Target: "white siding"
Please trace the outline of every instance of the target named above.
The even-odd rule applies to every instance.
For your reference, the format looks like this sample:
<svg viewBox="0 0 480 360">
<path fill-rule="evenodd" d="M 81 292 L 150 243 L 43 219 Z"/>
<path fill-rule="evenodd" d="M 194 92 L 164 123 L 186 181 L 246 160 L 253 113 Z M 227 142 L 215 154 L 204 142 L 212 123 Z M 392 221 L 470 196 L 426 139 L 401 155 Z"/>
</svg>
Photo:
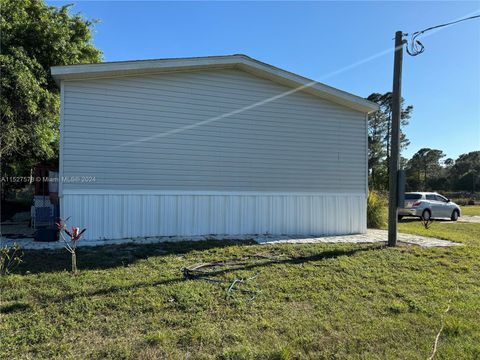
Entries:
<svg viewBox="0 0 480 360">
<path fill-rule="evenodd" d="M 366 211 L 364 194 L 271 193 L 172 192 L 166 193 L 151 191 L 109 191 L 67 191 L 63 196 L 64 212 L 71 216 L 70 223 L 88 228 L 85 234 L 86 240 L 115 239 L 154 236 L 182 236 L 216 234 L 238 235 L 243 234 L 261 234 L 330 235 L 366 232 Z"/>
<path fill-rule="evenodd" d="M 228 69 L 192 72 L 69 81 L 62 82 L 61 189 L 61 212 L 63 217 L 71 217 L 70 224 L 87 228 L 87 239 L 122 238 L 145 236 L 264 233 L 310 235 L 358 233 L 366 231 L 367 146 L 365 114 L 301 92 L 277 96 L 292 89 L 238 70 Z M 276 96 L 275 100 L 251 106 Z"/>
<path fill-rule="evenodd" d="M 285 192 L 308 191 L 364 194 L 366 187 L 366 123 L 364 114 L 301 92 L 297 92 L 218 120 L 165 136 L 166 132 L 208 120 L 280 94 L 291 89 L 238 70 L 226 69 L 206 71 L 71 81 L 64 81 L 62 159 L 64 183 L 62 189 L 156 190 L 280 191 Z M 96 177 L 93 183 L 82 177 Z"/>
</svg>

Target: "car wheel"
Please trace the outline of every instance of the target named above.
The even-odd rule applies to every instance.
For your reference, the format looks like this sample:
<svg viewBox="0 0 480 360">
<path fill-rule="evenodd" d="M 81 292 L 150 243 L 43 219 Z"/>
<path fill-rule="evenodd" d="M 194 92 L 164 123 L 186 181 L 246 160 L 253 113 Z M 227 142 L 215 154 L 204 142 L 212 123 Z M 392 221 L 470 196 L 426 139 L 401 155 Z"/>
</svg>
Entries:
<svg viewBox="0 0 480 360">
<path fill-rule="evenodd" d="M 422 216 L 422 220 L 427 221 L 429 221 L 431 217 L 431 213 L 430 210 L 427 209 L 423 211 Z"/>
<path fill-rule="evenodd" d="M 459 213 L 458 210 L 454 210 L 452 213 L 451 218 L 452 221 L 457 221 L 459 217 Z"/>
<path fill-rule="evenodd" d="M 403 219 L 403 215 L 398 215 L 398 221 L 401 221 Z"/>
</svg>

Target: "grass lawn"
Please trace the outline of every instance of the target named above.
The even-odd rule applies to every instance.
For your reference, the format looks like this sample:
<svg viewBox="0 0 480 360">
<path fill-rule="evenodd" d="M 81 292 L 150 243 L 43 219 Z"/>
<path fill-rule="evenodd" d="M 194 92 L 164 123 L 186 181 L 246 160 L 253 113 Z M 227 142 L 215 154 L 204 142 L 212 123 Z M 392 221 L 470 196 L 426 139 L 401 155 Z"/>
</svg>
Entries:
<svg viewBox="0 0 480 360">
<path fill-rule="evenodd" d="M 442 315 L 450 304 L 450 311 L 444 315 L 444 327 L 439 341 L 436 359 L 480 359 L 480 224 L 435 222 L 429 230 L 422 229 L 419 221 L 400 223 L 400 231 L 440 237 L 461 242 L 467 246 L 441 249 L 424 249 L 412 246 L 402 246 L 392 249 L 377 245 L 322 244 L 267 246 L 233 242 L 206 242 L 79 249 L 79 276 L 68 274 L 69 260 L 65 252 L 26 252 L 24 264 L 12 275 L 0 277 L 0 358 L 63 359 L 295 359 L 425 359 L 430 356 L 435 338 L 442 324 Z M 183 279 L 181 268 L 196 262 L 239 258 L 247 254 L 268 255 L 272 259 L 256 259 L 242 268 L 215 276 L 221 283 Z M 250 293 L 226 292 L 234 278 L 246 278 L 257 274 L 257 278 L 237 286 L 260 291 L 255 299 L 250 300 Z"/>
<path fill-rule="evenodd" d="M 461 209 L 462 215 L 471 215 L 469 216 L 476 215 L 480 215 L 480 205 L 471 205 L 469 206 L 462 206 Z"/>
</svg>

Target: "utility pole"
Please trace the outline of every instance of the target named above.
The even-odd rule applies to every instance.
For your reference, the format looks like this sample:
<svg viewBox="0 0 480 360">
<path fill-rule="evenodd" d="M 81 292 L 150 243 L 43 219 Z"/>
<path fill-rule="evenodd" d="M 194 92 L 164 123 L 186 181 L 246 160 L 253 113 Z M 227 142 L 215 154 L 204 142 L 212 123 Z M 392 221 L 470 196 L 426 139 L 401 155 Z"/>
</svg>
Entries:
<svg viewBox="0 0 480 360">
<path fill-rule="evenodd" d="M 392 99 L 392 116 L 390 150 L 389 165 L 389 200 L 388 223 L 388 246 L 396 246 L 397 240 L 397 224 L 398 216 L 397 212 L 399 188 L 398 187 L 399 160 L 400 152 L 400 126 L 401 104 L 401 81 L 402 73 L 403 51 L 403 35 L 402 31 L 397 31 L 395 35 L 394 69 Z"/>
</svg>

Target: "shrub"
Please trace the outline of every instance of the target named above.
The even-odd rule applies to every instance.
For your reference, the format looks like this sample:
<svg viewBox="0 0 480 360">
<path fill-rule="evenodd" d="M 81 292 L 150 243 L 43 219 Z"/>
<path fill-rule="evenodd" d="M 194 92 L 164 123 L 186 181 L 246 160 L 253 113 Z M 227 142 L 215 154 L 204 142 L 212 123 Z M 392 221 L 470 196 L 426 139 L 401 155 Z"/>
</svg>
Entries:
<svg viewBox="0 0 480 360">
<path fill-rule="evenodd" d="M 0 248 L 0 275 L 5 275 L 9 274 L 12 270 L 22 262 L 23 253 L 20 246 L 14 244 L 10 246 L 5 245 Z"/>
<path fill-rule="evenodd" d="M 453 201 L 457 204 L 461 206 L 465 206 L 468 205 L 469 200 L 465 198 L 460 198 L 452 200 Z"/>
<path fill-rule="evenodd" d="M 373 191 L 369 191 L 367 202 L 367 228 L 383 228 L 386 224 L 386 201 L 384 197 Z"/>
</svg>

